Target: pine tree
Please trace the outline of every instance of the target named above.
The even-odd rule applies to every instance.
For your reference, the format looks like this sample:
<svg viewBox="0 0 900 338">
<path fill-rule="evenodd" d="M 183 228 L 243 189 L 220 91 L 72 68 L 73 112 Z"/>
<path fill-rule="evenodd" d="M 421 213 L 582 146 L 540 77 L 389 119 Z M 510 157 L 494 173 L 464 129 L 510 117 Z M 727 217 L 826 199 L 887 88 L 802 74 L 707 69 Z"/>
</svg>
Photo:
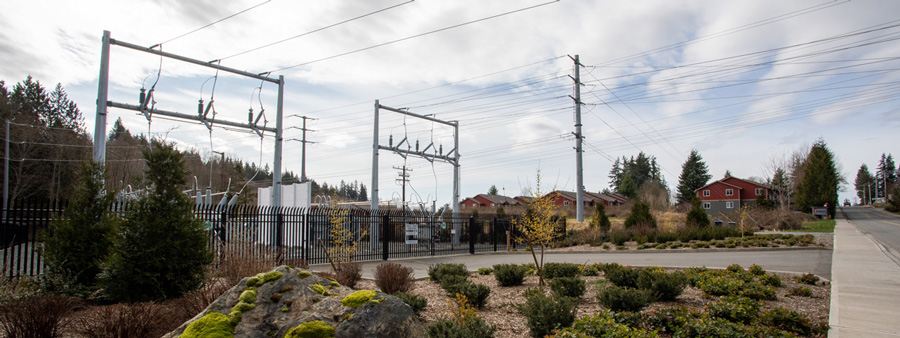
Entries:
<svg viewBox="0 0 900 338">
<path fill-rule="evenodd" d="M 597 202 L 596 210 L 591 221 L 590 226 L 593 228 L 599 228 L 603 232 L 608 232 L 611 227 L 611 223 L 608 217 L 605 212 L 605 206 L 603 202 Z"/>
<path fill-rule="evenodd" d="M 492 185 L 488 190 L 487 194 L 490 195 L 494 196 L 499 194 L 498 188 L 494 185 Z"/>
<path fill-rule="evenodd" d="M 632 208 L 631 214 L 625 219 L 624 225 L 627 230 L 635 227 L 646 227 L 657 228 L 657 222 L 650 212 L 649 205 L 639 202 L 635 202 Z"/>
<path fill-rule="evenodd" d="M 116 301 L 154 301 L 175 298 L 199 287 L 204 279 L 204 267 L 212 261 L 212 256 L 207 247 L 208 237 L 201 220 L 194 217 L 190 200 L 180 191 L 187 182 L 187 172 L 182 155 L 171 145 L 158 140 L 153 140 L 150 149 L 143 152 L 147 164 L 146 177 L 149 183 L 147 195 L 138 200 L 127 212 L 112 254 L 106 264 L 107 268 L 101 276 L 101 283 L 107 296 Z"/>
<path fill-rule="evenodd" d="M 874 196 L 874 191 L 868 191 L 873 189 L 870 183 L 874 182 L 874 178 L 869 171 L 866 164 L 862 164 L 858 171 L 854 184 L 858 196 L 864 205 L 870 204 L 869 199 Z"/>
<path fill-rule="evenodd" d="M 834 160 L 834 156 L 827 147 L 824 140 L 819 139 L 811 148 L 804 165 L 804 171 L 803 178 L 798 186 L 797 197 L 797 205 L 799 209 L 805 212 L 811 212 L 813 206 L 821 206 L 828 205 L 828 215 L 833 218 L 835 214 L 836 206 L 838 202 L 838 190 L 841 179 Z"/>
<path fill-rule="evenodd" d="M 54 287 L 70 287 L 91 289 L 96 286 L 97 276 L 101 271 L 101 262 L 110 252 L 119 219 L 109 212 L 115 195 L 103 188 L 105 171 L 101 164 L 93 162 L 84 162 L 78 176 L 78 184 L 75 189 L 73 198 L 63 214 L 52 221 L 48 231 L 42 234 L 44 245 L 42 255 L 47 267 L 45 274 L 57 276 L 47 280 L 58 280 L 73 284 L 74 285 L 54 285 Z"/>
<path fill-rule="evenodd" d="M 695 190 L 705 186 L 712 176 L 709 172 L 708 168 L 697 150 L 692 150 L 688 158 L 682 166 L 682 170 L 677 188 L 677 203 L 686 203 L 691 201 L 695 196 Z"/>
<path fill-rule="evenodd" d="M 701 201 L 694 195 L 691 200 L 692 207 L 686 216 L 686 225 L 690 227 L 708 227 L 710 223 L 708 216 L 705 211 L 701 207 Z"/>
</svg>

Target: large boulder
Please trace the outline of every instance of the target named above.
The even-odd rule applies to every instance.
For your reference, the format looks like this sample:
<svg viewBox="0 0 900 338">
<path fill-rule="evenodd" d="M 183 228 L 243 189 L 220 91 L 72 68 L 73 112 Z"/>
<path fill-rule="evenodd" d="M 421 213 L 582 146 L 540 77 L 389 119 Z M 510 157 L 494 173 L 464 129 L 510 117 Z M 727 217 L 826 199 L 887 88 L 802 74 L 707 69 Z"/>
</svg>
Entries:
<svg viewBox="0 0 900 338">
<path fill-rule="evenodd" d="M 243 279 L 240 283 L 222 295 L 198 315 L 168 334 L 164 338 L 242 337 L 257 338 L 341 337 L 424 337 L 424 328 L 412 309 L 399 298 L 372 290 L 356 291 L 341 285 L 333 280 L 321 277 L 307 270 L 284 266 L 280 266 L 271 271 Z"/>
</svg>

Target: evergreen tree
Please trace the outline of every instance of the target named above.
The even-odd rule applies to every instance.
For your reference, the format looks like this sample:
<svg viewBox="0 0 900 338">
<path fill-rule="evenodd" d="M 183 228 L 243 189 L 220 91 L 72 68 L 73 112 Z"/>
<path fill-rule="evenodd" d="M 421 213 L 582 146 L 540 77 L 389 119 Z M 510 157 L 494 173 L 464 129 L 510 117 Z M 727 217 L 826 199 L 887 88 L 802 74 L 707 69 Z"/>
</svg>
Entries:
<svg viewBox="0 0 900 338">
<path fill-rule="evenodd" d="M 487 193 L 489 195 L 495 196 L 499 194 L 498 188 L 494 185 L 492 185 L 489 189 Z"/>
<path fill-rule="evenodd" d="M 697 150 L 692 150 L 688 158 L 682 166 L 682 170 L 677 187 L 677 195 L 676 199 L 677 203 L 686 203 L 691 201 L 696 195 L 695 190 L 705 186 L 712 176 L 709 172 L 708 168 Z"/>
<path fill-rule="evenodd" d="M 834 156 L 827 147 L 824 141 L 820 139 L 812 146 L 805 162 L 803 178 L 800 182 L 797 193 L 797 205 L 799 209 L 805 212 L 811 212 L 813 206 L 821 206 L 828 205 L 828 215 L 833 218 L 835 214 L 836 206 L 838 202 L 838 190 L 841 178 L 835 163 Z"/>
<path fill-rule="evenodd" d="M 887 187 L 883 187 L 884 184 L 890 185 L 896 182 L 896 166 L 892 157 L 889 153 L 887 156 L 883 153 L 880 161 L 878 166 L 878 170 L 881 174 L 883 178 L 883 182 L 879 182 L 880 186 L 885 189 L 889 189 Z"/>
<path fill-rule="evenodd" d="M 148 193 L 137 201 L 127 212 L 112 253 L 101 276 L 101 283 L 107 296 L 116 301 L 153 301 L 175 298 L 199 287 L 204 279 L 204 267 L 212 261 L 212 255 L 207 248 L 208 237 L 200 219 L 194 217 L 190 200 L 181 191 L 187 180 L 188 172 L 185 168 L 183 157 L 172 145 L 153 139 L 150 149 L 143 152 L 147 164 L 146 177 L 149 183 Z"/>
<path fill-rule="evenodd" d="M 610 180 L 609 185 L 612 191 L 619 191 L 622 175 L 622 171 L 620 159 L 617 157 L 611 168 L 608 176 Z"/>
<path fill-rule="evenodd" d="M 641 227 L 645 226 L 653 228 L 657 228 L 657 222 L 650 212 L 649 205 L 636 201 L 632 207 L 631 214 L 625 219 L 624 225 L 627 230 L 636 227 Z"/>
<path fill-rule="evenodd" d="M 42 255 L 47 267 L 46 275 L 57 276 L 46 280 L 63 281 L 74 285 L 56 285 L 52 287 L 66 287 L 75 286 L 76 290 L 83 288 L 89 290 L 96 286 L 97 276 L 101 271 L 101 262 L 109 253 L 112 247 L 118 221 L 114 214 L 110 213 L 110 207 L 114 199 L 114 194 L 104 189 L 105 170 L 101 164 L 93 162 L 84 162 L 78 176 L 78 184 L 75 189 L 73 198 L 63 214 L 52 221 L 48 231 L 42 234 L 44 245 Z"/>
<path fill-rule="evenodd" d="M 874 178 L 871 173 L 870 173 L 866 164 L 862 164 L 858 171 L 854 184 L 858 196 L 864 205 L 870 204 L 869 198 L 874 196 L 874 191 L 868 191 L 874 189 L 871 185 L 874 180 Z"/>
<path fill-rule="evenodd" d="M 693 227 L 705 227 L 709 226 L 710 222 L 708 216 L 701 206 L 701 201 L 695 195 L 691 200 L 692 209 L 688 213 L 686 217 L 686 226 Z"/>
<path fill-rule="evenodd" d="M 611 223 L 608 217 L 605 212 L 605 206 L 603 202 L 597 202 L 596 210 L 590 224 L 591 228 L 599 228 L 603 232 L 608 232 L 611 227 Z"/>
</svg>

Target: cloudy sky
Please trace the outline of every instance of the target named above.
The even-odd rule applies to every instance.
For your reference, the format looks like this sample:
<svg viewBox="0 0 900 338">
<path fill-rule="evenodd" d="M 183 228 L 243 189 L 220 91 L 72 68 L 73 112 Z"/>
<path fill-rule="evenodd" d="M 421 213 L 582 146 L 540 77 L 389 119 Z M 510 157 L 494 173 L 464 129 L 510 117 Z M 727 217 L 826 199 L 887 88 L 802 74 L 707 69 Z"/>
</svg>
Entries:
<svg viewBox="0 0 900 338">
<path fill-rule="evenodd" d="M 584 165 L 586 190 L 599 191 L 608 186 L 608 173 L 614 159 L 643 152 L 656 157 L 672 189 L 691 149 L 698 149 L 717 180 L 728 170 L 737 177 L 769 177 L 769 164 L 822 138 L 835 154 L 851 184 L 861 163 L 873 168 L 882 153 L 899 155 L 900 43 L 900 2 L 891 0 L 821 1 L 592 1 L 588 0 L 536 1 L 508 0 L 230 1 L 56 1 L 7 0 L 0 2 L 0 78 L 10 85 L 31 75 L 49 88 L 60 82 L 84 113 L 88 129 L 93 131 L 102 33 L 109 29 L 113 39 L 158 49 L 251 72 L 285 76 L 285 139 L 300 138 L 301 115 L 311 118 L 306 174 L 319 182 L 360 181 L 371 187 L 374 102 L 460 123 L 461 198 L 484 192 L 493 184 L 507 195 L 519 195 L 541 169 L 545 188 L 575 190 L 574 109 L 573 56 L 580 55 L 585 146 Z M 199 99 L 215 101 L 216 118 L 244 122 L 249 109 L 264 110 L 268 127 L 275 124 L 276 86 L 214 70 L 113 46 L 110 63 L 110 101 L 137 104 L 139 89 L 155 86 L 156 108 L 194 114 Z M 275 136 L 268 132 L 262 140 L 252 133 L 155 118 L 151 122 L 129 110 L 109 109 L 109 125 L 119 117 L 131 131 L 163 137 L 206 154 L 215 150 L 250 162 L 272 163 Z M 453 148 L 453 129 L 384 111 L 380 115 L 379 144 L 405 139 L 448 152 Z M 408 200 L 447 203 L 451 199 L 452 166 L 410 157 L 404 161 L 412 171 Z M 400 199 L 396 166 L 404 166 L 403 157 L 382 150 L 380 157 L 380 199 Z M 300 174 L 300 142 L 287 141 L 284 148 L 284 168 Z M 852 185 L 839 198 L 855 198 Z M 193 31 L 231 15 L 227 20 Z"/>
</svg>

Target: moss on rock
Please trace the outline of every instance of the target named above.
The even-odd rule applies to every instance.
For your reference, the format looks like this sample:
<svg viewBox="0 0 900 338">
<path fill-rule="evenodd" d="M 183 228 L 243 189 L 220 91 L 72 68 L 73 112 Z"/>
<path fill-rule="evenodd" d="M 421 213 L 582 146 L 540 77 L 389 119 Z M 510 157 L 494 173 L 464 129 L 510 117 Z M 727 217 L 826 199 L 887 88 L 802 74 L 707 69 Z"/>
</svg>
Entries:
<svg viewBox="0 0 900 338">
<path fill-rule="evenodd" d="M 298 277 L 299 277 L 302 279 L 309 277 L 313 275 L 310 271 L 302 270 L 297 273 Z"/>
<path fill-rule="evenodd" d="M 371 301 L 377 295 L 376 291 L 372 290 L 361 290 L 353 293 L 344 297 L 341 302 L 344 306 L 356 308 L 365 304 Z"/>
<path fill-rule="evenodd" d="M 334 337 L 335 332 L 335 328 L 322 321 L 311 321 L 302 324 L 289 330 L 283 338 L 329 338 Z"/>
<path fill-rule="evenodd" d="M 321 295 L 326 295 L 327 293 L 327 288 L 320 283 L 316 283 L 309 286 L 310 290 L 311 290 Z"/>
<path fill-rule="evenodd" d="M 226 315 L 216 312 L 211 312 L 190 324 L 188 325 L 179 338 L 234 338 L 234 327 L 229 319 Z"/>
<path fill-rule="evenodd" d="M 251 304 L 255 302 L 257 298 L 257 292 L 256 288 L 248 288 L 248 289 L 242 292 L 239 298 L 239 302 L 249 303 Z"/>
<path fill-rule="evenodd" d="M 265 273 L 261 273 L 254 276 L 249 279 L 245 284 L 249 287 L 258 287 L 270 282 L 280 279 L 283 276 L 283 272 L 273 270 Z"/>
</svg>

